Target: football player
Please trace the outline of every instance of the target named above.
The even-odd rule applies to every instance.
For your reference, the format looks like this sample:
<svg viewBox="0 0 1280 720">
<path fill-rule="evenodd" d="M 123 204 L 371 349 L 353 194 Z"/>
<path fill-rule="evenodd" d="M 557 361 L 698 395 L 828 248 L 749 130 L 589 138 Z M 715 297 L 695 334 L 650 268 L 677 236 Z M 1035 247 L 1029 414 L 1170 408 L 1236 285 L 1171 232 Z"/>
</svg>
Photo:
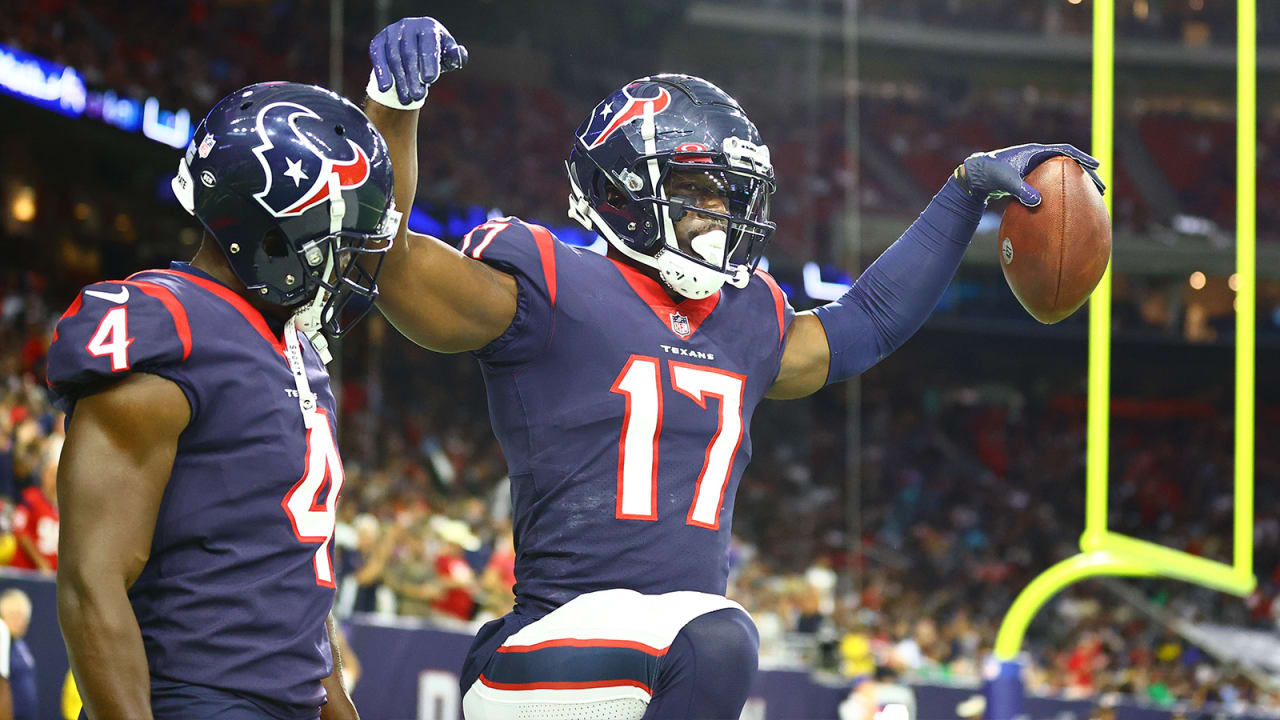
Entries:
<svg viewBox="0 0 1280 720">
<path fill-rule="evenodd" d="M 335 594 L 331 542 L 344 474 L 336 446 L 335 403 L 329 384 L 325 334 L 339 336 L 369 308 L 376 293 L 377 262 L 368 273 L 353 260 L 384 251 L 400 220 L 393 206 L 391 164 L 383 138 L 356 105 L 321 87 L 263 82 L 222 98 L 198 127 L 171 185 L 183 207 L 204 225 L 204 239 L 194 259 L 84 288 L 58 323 L 48 362 L 49 386 L 70 420 L 58 478 L 62 517 L 58 595 L 59 620 L 88 718 L 357 718 L 344 687 L 329 614 Z"/>
<path fill-rule="evenodd" d="M 919 217 L 839 301 L 797 315 L 778 286 L 757 264 L 774 230 L 768 209 L 775 185 L 769 150 L 737 101 L 710 82 L 686 75 L 656 75 L 629 83 L 597 104 L 572 136 L 567 164 L 571 217 L 609 241 L 605 256 L 560 243 L 547 229 L 512 217 L 486 222 L 468 233 L 458 250 L 404 228 L 386 260 L 380 309 L 401 332 L 423 347 L 442 352 L 470 351 L 481 363 L 493 428 L 509 463 L 516 556 L 515 609 L 479 630 L 461 675 L 467 718 L 737 718 L 757 667 L 758 635 L 747 613 L 725 595 L 734 496 L 751 451 L 749 423 L 762 398 L 797 398 L 861 373 L 907 340 L 929 315 L 959 264 L 989 196 L 1009 193 L 1031 206 L 1040 198 L 1021 178 L 1046 158 L 1064 154 L 1091 168 L 1097 162 L 1069 145 L 1023 146 L 967 158 Z M 431 18 L 410 18 L 386 27 L 371 43 L 370 117 L 388 140 L 396 172 L 397 203 L 407 208 L 416 189 L 416 115 L 440 70 L 465 58 L 448 32 Z"/>
</svg>

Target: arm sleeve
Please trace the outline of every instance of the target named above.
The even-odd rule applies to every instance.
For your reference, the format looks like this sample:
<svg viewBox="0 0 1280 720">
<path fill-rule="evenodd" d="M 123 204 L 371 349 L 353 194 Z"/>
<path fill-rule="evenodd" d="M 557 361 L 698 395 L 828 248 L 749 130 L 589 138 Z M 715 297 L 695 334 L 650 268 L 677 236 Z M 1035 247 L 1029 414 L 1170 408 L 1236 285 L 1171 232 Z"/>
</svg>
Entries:
<svg viewBox="0 0 1280 720">
<path fill-rule="evenodd" d="M 560 243 L 545 227 L 524 223 L 514 217 L 482 224 L 467 234 L 460 248 L 463 253 L 514 277 L 518 288 L 517 308 L 511 324 L 504 333 L 486 346 L 474 352 L 475 357 L 492 366 L 513 366 L 525 363 L 537 357 L 549 345 L 554 329 L 554 312 L 556 297 L 556 255 Z"/>
<path fill-rule="evenodd" d="M 98 283 L 84 288 L 58 322 L 48 356 L 47 377 L 55 405 L 69 413 L 78 398 L 96 391 L 134 372 L 148 372 L 172 380 L 182 388 L 195 413 L 195 392 L 182 370 L 191 350 L 191 334 L 185 311 L 175 297 L 165 288 L 146 282 L 123 281 Z"/>
<path fill-rule="evenodd" d="M 972 239 L 983 209 L 983 202 L 975 200 L 950 179 L 911 226 L 861 275 L 850 290 L 838 300 L 815 309 L 826 333 L 831 355 L 827 384 L 857 376 L 894 351 L 915 333 L 928 317 L 946 289 Z"/>
</svg>

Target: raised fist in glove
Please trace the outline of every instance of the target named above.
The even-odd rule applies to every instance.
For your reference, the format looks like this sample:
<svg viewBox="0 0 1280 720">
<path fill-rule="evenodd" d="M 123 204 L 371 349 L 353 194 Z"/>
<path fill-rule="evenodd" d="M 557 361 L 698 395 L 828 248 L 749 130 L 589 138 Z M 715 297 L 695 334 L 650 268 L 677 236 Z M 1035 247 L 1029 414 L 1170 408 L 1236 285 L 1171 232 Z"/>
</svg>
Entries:
<svg viewBox="0 0 1280 720">
<path fill-rule="evenodd" d="M 1041 195 L 1022 179 L 1050 157 L 1065 156 L 1077 162 L 1091 178 L 1101 194 L 1106 189 L 1094 170 L 1099 166 L 1098 160 L 1069 144 L 1049 144 L 1029 143 L 971 155 L 954 171 L 954 176 L 961 187 L 974 197 L 986 200 L 1012 195 L 1025 206 L 1034 207 L 1041 203 Z"/>
<path fill-rule="evenodd" d="M 420 108 L 424 103 L 429 85 L 437 80 L 442 72 L 459 69 L 466 63 L 468 56 L 465 47 L 459 45 L 441 23 L 430 17 L 414 17 L 400 20 L 381 30 L 371 41 L 369 51 L 373 69 L 366 92 L 372 100 L 392 108 L 409 110 Z"/>
</svg>

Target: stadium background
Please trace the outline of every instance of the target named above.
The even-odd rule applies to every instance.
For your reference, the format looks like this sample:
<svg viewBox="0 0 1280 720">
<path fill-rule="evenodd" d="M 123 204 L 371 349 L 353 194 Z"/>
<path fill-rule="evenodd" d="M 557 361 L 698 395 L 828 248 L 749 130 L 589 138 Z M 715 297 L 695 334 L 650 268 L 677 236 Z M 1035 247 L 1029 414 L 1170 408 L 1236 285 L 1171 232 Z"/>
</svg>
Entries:
<svg viewBox="0 0 1280 720">
<path fill-rule="evenodd" d="M 601 96 L 632 77 L 665 70 L 703 75 L 739 98 L 773 150 L 779 181 L 770 267 L 798 310 L 824 301 L 902 231 L 958 161 L 972 151 L 1027 141 L 1065 141 L 1089 149 L 1089 0 L 751 0 L 744 2 L 407 3 L 328 0 L 132 2 L 35 0 L 0 12 L 0 380 L 0 478 L 7 516 L 54 473 L 61 423 L 44 398 L 42 364 L 53 322 L 81 285 L 192 255 L 199 233 L 171 196 L 167 184 L 189 127 L 223 94 L 252 81 L 280 79 L 325 83 L 359 101 L 368 70 L 365 43 L 386 22 L 411 13 L 435 15 L 471 50 L 472 63 L 434 86 L 422 119 L 419 193 L 412 224 L 451 241 L 495 212 L 546 223 L 572 243 L 593 241 L 568 221 L 562 163 L 573 127 Z M 1085 312 L 1047 328 L 1020 309 L 997 270 L 992 214 L 930 322 L 902 349 L 849 387 L 832 387 L 807 400 L 765 404 L 755 420 L 756 452 L 739 491 L 732 595 L 751 610 L 762 632 L 762 663 L 808 673 L 843 693 L 854 677 L 877 673 L 884 680 L 976 688 L 1003 612 L 1030 578 L 1072 552 L 1083 527 Z M 1234 3 L 1221 0 L 1119 0 L 1117 6 L 1111 528 L 1208 557 L 1230 561 L 1233 303 Z M 340 344 L 341 449 L 348 469 L 337 539 L 345 578 L 338 609 L 361 619 L 352 635 L 385 625 L 456 628 L 505 610 L 510 568 L 503 460 L 490 432 L 475 361 L 419 351 L 374 317 Z M 1259 14 L 1258 437 L 1254 594 L 1243 600 L 1169 581 L 1088 581 L 1065 591 L 1039 614 L 1028 635 L 1029 692 L 1077 701 L 1074 713 L 1114 704 L 1186 713 L 1278 713 L 1280 528 L 1280 450 L 1271 442 L 1280 420 L 1280 105 L 1280 6 L 1263 1 Z M 458 586 L 442 604 L 415 599 L 420 588 L 449 580 Z M 82 83 L 32 83 L 33 66 L 43 79 L 69 66 Z M 36 603 L 36 622 L 52 622 L 53 605 Z M 44 696 L 46 716 L 56 717 L 56 699 Z"/>
</svg>

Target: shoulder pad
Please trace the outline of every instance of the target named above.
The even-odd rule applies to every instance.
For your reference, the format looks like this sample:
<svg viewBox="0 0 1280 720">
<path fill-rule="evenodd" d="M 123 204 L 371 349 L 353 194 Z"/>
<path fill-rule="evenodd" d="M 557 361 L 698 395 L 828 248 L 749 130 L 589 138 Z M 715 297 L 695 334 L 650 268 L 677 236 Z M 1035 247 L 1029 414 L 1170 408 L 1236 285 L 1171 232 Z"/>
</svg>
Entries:
<svg viewBox="0 0 1280 720">
<path fill-rule="evenodd" d="M 470 258 L 484 262 L 506 272 L 525 276 L 547 295 L 554 307 L 556 292 L 556 252 L 560 242 L 547 228 L 522 221 L 514 216 L 490 221 L 476 227 L 465 236 L 459 250 Z"/>
<path fill-rule="evenodd" d="M 781 345 L 785 336 L 787 328 L 793 319 L 795 312 L 785 294 L 771 275 L 764 270 L 756 268 L 752 282 L 758 280 L 767 288 L 771 302 L 771 308 L 777 321 L 779 346 Z"/>
<path fill-rule="evenodd" d="M 48 382 L 60 406 L 95 386 L 131 372 L 186 362 L 191 352 L 191 333 L 185 309 L 173 293 L 161 285 L 143 280 L 98 282 L 83 289 L 57 323 L 48 357 Z"/>
</svg>

